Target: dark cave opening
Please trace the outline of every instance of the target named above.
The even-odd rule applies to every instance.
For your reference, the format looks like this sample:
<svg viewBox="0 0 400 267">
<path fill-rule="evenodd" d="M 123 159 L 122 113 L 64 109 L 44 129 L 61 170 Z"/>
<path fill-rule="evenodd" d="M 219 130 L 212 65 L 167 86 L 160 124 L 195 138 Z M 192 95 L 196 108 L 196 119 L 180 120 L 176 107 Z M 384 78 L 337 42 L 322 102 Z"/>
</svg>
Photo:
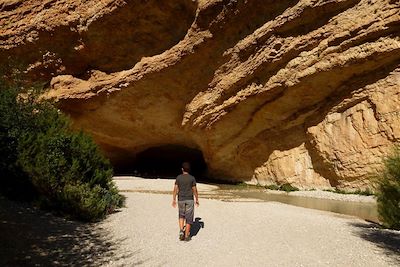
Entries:
<svg viewBox="0 0 400 267">
<path fill-rule="evenodd" d="M 174 178 L 181 173 L 181 166 L 183 162 L 189 162 L 191 165 L 191 174 L 195 176 L 197 180 L 204 180 L 207 172 L 207 166 L 202 153 L 200 150 L 178 145 L 162 145 L 164 146 L 151 147 L 137 154 L 131 162 L 115 168 L 116 174 L 123 175 L 133 175 L 148 178 Z"/>
</svg>

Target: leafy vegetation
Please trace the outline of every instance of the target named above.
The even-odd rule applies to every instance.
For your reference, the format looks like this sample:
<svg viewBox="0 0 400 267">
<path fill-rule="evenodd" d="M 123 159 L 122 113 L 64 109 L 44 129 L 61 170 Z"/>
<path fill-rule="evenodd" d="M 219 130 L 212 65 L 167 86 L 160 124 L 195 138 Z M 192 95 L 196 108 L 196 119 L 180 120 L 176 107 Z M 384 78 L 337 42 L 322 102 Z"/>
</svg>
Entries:
<svg viewBox="0 0 400 267">
<path fill-rule="evenodd" d="M 281 185 L 280 186 L 280 190 L 283 191 L 290 192 L 295 191 L 299 191 L 299 188 L 296 187 L 291 185 L 292 184 L 286 183 Z"/>
<path fill-rule="evenodd" d="M 259 184 L 248 184 L 244 182 L 238 182 L 240 183 L 236 183 L 235 186 L 239 188 L 255 189 L 259 189 L 263 187 Z"/>
<path fill-rule="evenodd" d="M 394 148 L 392 153 L 384 161 L 384 168 L 382 172 L 379 176 L 378 183 L 378 191 L 377 195 L 378 211 L 381 219 L 387 227 L 395 229 L 400 230 L 400 147 L 399 145 Z"/>
<path fill-rule="evenodd" d="M 299 188 L 295 187 L 288 183 L 286 183 L 279 186 L 274 184 L 273 184 L 265 186 L 266 189 L 275 190 L 284 191 L 286 192 L 299 191 Z"/>
<path fill-rule="evenodd" d="M 22 91 L 18 88 L 1 83 L 0 88 L 0 153 L 1 157 L 0 168 L 2 185 L 0 191 L 4 194 L 12 198 L 36 200 L 41 206 L 65 213 L 83 220 L 92 221 L 100 219 L 117 208 L 123 205 L 124 199 L 118 192 L 112 180 L 113 171 L 109 161 L 102 156 L 96 145 L 90 137 L 81 132 L 75 132 L 71 130 L 69 119 L 55 108 L 50 102 L 36 100 L 38 94 L 34 89 Z"/>
<path fill-rule="evenodd" d="M 336 188 L 333 190 L 329 189 L 323 191 L 326 191 L 341 194 L 351 194 L 362 195 L 369 196 L 374 195 L 374 192 L 372 191 L 368 188 L 364 190 L 358 189 L 354 191 L 347 191 L 340 189 Z"/>
</svg>

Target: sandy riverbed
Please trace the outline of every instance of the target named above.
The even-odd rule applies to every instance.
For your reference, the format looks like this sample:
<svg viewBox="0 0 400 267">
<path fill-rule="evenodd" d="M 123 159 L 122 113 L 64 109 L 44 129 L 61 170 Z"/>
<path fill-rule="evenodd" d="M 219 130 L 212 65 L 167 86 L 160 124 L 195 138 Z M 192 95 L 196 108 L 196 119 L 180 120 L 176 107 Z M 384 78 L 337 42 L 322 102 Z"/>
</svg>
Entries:
<svg viewBox="0 0 400 267">
<path fill-rule="evenodd" d="M 400 262 L 400 232 L 379 229 L 374 225 L 357 218 L 292 206 L 274 202 L 264 202 L 247 200 L 225 202 L 220 200 L 200 198 L 200 207 L 196 209 L 195 215 L 198 219 L 194 226 L 194 236 L 190 242 L 178 241 L 177 210 L 171 207 L 171 194 L 166 194 L 173 187 L 173 180 L 152 180 L 126 177 L 116 179 L 118 186 L 127 197 L 126 207 L 97 224 L 84 224 L 55 217 L 50 214 L 4 200 L 0 200 L 0 232 L 2 239 L 0 247 L 0 265 L 5 266 L 141 266 L 329 266 L 398 266 Z M 209 196 L 216 188 L 210 185 L 199 184 L 199 190 L 202 196 Z"/>
<path fill-rule="evenodd" d="M 196 234 L 189 243 L 178 241 L 177 210 L 171 207 L 171 195 L 128 192 L 142 189 L 164 191 L 172 190 L 174 180 L 149 180 L 135 179 L 117 179 L 117 183 L 127 197 L 127 208 L 112 216 L 102 223 L 102 227 L 109 229 L 117 240 L 125 240 L 120 243 L 123 254 L 133 253 L 132 257 L 118 260 L 109 264 L 110 266 L 122 264 L 139 263 L 145 266 L 341 266 L 394 266 L 399 263 L 398 248 L 391 243 L 400 240 L 400 232 L 376 229 L 374 225 L 356 218 L 271 202 L 227 202 L 211 199 L 200 199 L 200 207 L 196 210 L 195 217 L 201 218 L 196 226 Z M 199 184 L 200 194 L 206 194 L 215 189 L 214 186 Z"/>
</svg>

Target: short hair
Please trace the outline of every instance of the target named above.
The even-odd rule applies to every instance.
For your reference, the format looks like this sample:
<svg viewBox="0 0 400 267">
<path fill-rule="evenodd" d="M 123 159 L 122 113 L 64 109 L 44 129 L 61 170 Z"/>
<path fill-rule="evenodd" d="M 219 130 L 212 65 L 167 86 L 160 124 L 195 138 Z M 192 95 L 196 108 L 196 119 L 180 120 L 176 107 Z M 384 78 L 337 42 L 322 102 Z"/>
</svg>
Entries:
<svg viewBox="0 0 400 267">
<path fill-rule="evenodd" d="M 184 162 L 182 165 L 182 169 L 186 172 L 190 172 L 191 167 L 189 162 Z"/>
</svg>

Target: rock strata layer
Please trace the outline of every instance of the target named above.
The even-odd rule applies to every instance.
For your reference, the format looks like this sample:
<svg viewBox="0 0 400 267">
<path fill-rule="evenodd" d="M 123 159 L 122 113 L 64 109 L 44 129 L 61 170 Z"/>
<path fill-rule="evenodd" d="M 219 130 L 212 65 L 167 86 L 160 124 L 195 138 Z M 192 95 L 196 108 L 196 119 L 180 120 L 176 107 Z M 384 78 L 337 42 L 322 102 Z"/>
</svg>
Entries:
<svg viewBox="0 0 400 267">
<path fill-rule="evenodd" d="M 301 188 L 328 188 L 361 189 L 370 186 L 369 176 L 381 166 L 381 160 L 400 138 L 400 2 L 391 0 L 199 0 L 132 1 L 112 0 L 29 0 L 5 0 L 0 6 L 0 58 L 3 65 L 21 64 L 28 79 L 40 79 L 51 83 L 47 97 L 56 99 L 64 111 L 70 114 L 76 128 L 82 128 L 91 134 L 116 165 L 150 148 L 168 145 L 176 145 L 201 150 L 210 176 L 214 178 L 263 184 L 289 183 Z"/>
</svg>

